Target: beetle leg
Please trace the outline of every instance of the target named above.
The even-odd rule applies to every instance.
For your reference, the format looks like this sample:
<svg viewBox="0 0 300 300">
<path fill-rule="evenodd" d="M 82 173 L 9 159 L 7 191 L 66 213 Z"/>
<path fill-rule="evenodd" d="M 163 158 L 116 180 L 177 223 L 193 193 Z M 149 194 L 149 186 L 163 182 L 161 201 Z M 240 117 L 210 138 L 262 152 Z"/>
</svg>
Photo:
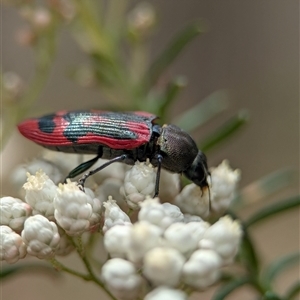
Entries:
<svg viewBox="0 0 300 300">
<path fill-rule="evenodd" d="M 157 157 L 158 164 L 157 167 L 157 173 L 155 185 L 155 193 L 153 198 L 157 197 L 159 193 L 159 186 L 160 180 L 161 166 L 162 160 L 163 158 L 161 154 L 158 154 Z"/>
<path fill-rule="evenodd" d="M 98 160 L 101 156 L 97 155 L 96 157 L 88 161 L 82 163 L 71 171 L 66 178 L 64 182 L 69 178 L 73 178 L 80 174 L 84 172 L 97 162 Z"/>
<path fill-rule="evenodd" d="M 81 177 L 78 181 L 78 185 L 82 187 L 82 189 L 84 188 L 84 184 L 87 178 L 103 169 L 111 164 L 115 162 L 120 162 L 125 160 L 128 156 L 127 154 L 123 154 L 110 160 L 99 167 L 95 169 L 88 172 Z"/>
</svg>

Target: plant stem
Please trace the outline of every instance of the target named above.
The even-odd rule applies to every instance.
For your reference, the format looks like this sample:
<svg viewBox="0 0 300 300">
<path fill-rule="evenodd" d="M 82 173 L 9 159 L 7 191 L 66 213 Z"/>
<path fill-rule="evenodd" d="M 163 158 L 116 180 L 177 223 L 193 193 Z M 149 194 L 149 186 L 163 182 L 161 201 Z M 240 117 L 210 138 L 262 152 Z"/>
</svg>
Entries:
<svg viewBox="0 0 300 300">
<path fill-rule="evenodd" d="M 77 252 L 79 256 L 83 262 L 87 270 L 89 275 L 87 278 L 95 283 L 99 286 L 110 296 L 112 300 L 117 300 L 112 294 L 106 287 L 97 277 L 94 273 L 94 272 L 90 263 L 88 259 L 85 254 L 84 248 L 83 246 L 81 237 L 79 236 L 77 240 L 79 241 L 76 244 L 74 240 L 74 239 L 70 237 L 70 240 L 76 249 Z"/>
<path fill-rule="evenodd" d="M 70 274 L 83 279 L 87 281 L 91 280 L 89 276 L 76 271 L 65 266 L 54 258 L 50 259 L 49 260 L 49 261 L 55 269 L 57 269 L 61 271 L 63 271 Z"/>
</svg>

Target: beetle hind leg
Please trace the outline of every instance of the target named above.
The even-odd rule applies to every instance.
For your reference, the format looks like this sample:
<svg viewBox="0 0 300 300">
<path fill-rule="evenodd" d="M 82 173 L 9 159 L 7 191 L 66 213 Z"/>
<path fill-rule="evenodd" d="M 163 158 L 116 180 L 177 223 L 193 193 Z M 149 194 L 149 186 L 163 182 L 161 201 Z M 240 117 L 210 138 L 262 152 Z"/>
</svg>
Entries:
<svg viewBox="0 0 300 300">
<path fill-rule="evenodd" d="M 66 178 L 64 182 L 69 178 L 74 178 L 79 175 L 86 171 L 88 169 L 97 162 L 100 157 L 101 159 L 101 156 L 97 155 L 96 157 L 92 159 L 82 163 L 71 171 Z"/>
</svg>

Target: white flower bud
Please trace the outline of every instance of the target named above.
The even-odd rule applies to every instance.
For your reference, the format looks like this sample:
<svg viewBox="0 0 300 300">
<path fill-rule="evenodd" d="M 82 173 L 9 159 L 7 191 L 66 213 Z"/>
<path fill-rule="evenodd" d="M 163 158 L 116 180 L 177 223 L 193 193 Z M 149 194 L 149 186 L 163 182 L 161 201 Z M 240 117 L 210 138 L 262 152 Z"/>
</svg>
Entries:
<svg viewBox="0 0 300 300">
<path fill-rule="evenodd" d="M 113 295 L 117 298 L 121 300 L 129 300 L 136 299 L 140 291 L 142 281 L 140 276 L 136 272 L 135 266 L 130 262 L 120 258 L 114 258 L 107 261 L 103 266 L 101 272 L 103 280 L 106 285 Z"/>
<path fill-rule="evenodd" d="M 169 203 L 160 204 L 158 198 L 148 198 L 140 204 L 141 208 L 139 212 L 138 217 L 139 221 L 146 221 L 164 229 L 165 229 L 173 223 L 176 222 L 182 222 L 184 218 L 183 215 L 178 207 Z"/>
<path fill-rule="evenodd" d="M 101 205 L 99 200 L 95 198 L 94 199 L 88 194 L 92 191 L 87 190 L 87 193 L 81 191 L 75 182 L 68 181 L 67 184 L 60 184 L 57 190 L 57 194 L 54 200 L 55 218 L 60 226 L 66 231 L 68 235 L 73 235 L 71 236 L 79 235 L 88 230 L 100 222 L 101 212 L 100 213 Z"/>
<path fill-rule="evenodd" d="M 40 170 L 35 175 L 31 175 L 27 172 L 27 182 L 22 186 L 25 190 L 25 201 L 32 207 L 33 211 L 33 215 L 40 214 L 46 217 L 50 220 L 54 220 L 54 207 L 53 202 L 57 192 L 57 186 L 53 182 L 44 172 Z"/>
<path fill-rule="evenodd" d="M 224 265 L 233 262 L 234 258 L 238 251 L 242 235 L 242 229 L 240 223 L 237 221 L 233 221 L 230 216 L 225 216 L 220 218 L 217 222 L 208 228 L 204 234 L 202 239 L 199 243 L 199 247 L 205 249 L 212 249 L 217 252 L 222 259 Z"/>
<path fill-rule="evenodd" d="M 132 227 L 131 234 L 129 238 L 129 246 L 127 256 L 129 260 L 135 263 L 140 263 L 144 256 L 147 251 L 159 245 L 160 240 L 162 233 L 162 229 L 145 221 L 135 223 Z"/>
<path fill-rule="evenodd" d="M 183 268 L 183 281 L 187 284 L 195 288 L 199 289 L 203 289 L 211 285 L 217 281 L 219 277 L 220 273 L 220 269 L 222 262 L 221 258 L 219 256 L 215 251 L 211 250 L 196 250 L 192 255 L 188 261 L 185 264 Z"/>
<path fill-rule="evenodd" d="M 105 232 L 112 227 L 116 225 L 131 225 L 131 221 L 128 215 L 120 209 L 120 207 L 115 203 L 117 202 L 110 197 L 108 201 L 103 203 L 103 205 L 105 208 L 103 231 L 104 232 Z"/>
<path fill-rule="evenodd" d="M 39 159 L 37 158 L 30 162 L 29 163 L 17 166 L 13 171 L 11 177 L 12 182 L 16 189 L 21 192 L 22 196 L 24 193 L 22 189 L 22 188 L 27 179 L 27 173 L 34 174 L 40 170 L 43 170 L 49 177 L 53 182 L 57 184 L 57 183 L 62 181 L 63 179 L 63 175 L 57 166 L 50 162 L 43 159 Z"/>
<path fill-rule="evenodd" d="M 145 296 L 144 300 L 187 300 L 188 298 L 187 293 L 186 295 L 183 291 L 162 286 L 155 289 L 149 293 Z"/>
<path fill-rule="evenodd" d="M 122 192 L 129 207 L 133 209 L 139 209 L 139 205 L 147 196 L 151 196 L 154 194 L 155 186 L 156 172 L 152 165 L 144 162 L 137 162 L 132 168 L 125 173 L 124 185 L 122 189 Z"/>
<path fill-rule="evenodd" d="M 9 226 L 12 229 L 17 232 L 20 232 L 23 228 L 24 223 L 27 217 L 30 216 L 31 212 L 31 207 L 26 203 L 17 198 L 9 197 L 2 197 L 0 200 L 0 224 Z"/>
<path fill-rule="evenodd" d="M 30 255 L 35 256 L 41 259 L 50 258 L 55 255 L 55 251 L 58 246 L 60 238 L 57 227 L 55 223 L 50 221 L 42 215 L 35 215 L 27 219 L 24 224 L 24 229 L 21 234 L 24 242 L 27 247 L 27 251 Z"/>
<path fill-rule="evenodd" d="M 240 180 L 241 175 L 239 169 L 233 170 L 231 169 L 227 160 L 224 160 L 219 166 L 215 168 L 211 168 L 211 189 L 212 199 L 211 203 L 213 211 L 219 213 L 223 213 L 229 206 L 231 202 L 234 198 L 237 186 Z"/>
<path fill-rule="evenodd" d="M 204 221 L 198 216 L 189 214 L 184 214 L 184 221 L 185 223 L 194 222 L 200 222 Z"/>
<path fill-rule="evenodd" d="M 107 251 L 110 255 L 111 257 L 116 258 L 114 257 L 125 258 L 126 254 L 129 250 L 129 239 L 132 232 L 132 226 L 116 225 L 115 225 L 106 232 L 104 236 L 104 245 Z"/>
<path fill-rule="evenodd" d="M 185 260 L 181 253 L 175 249 L 171 248 L 156 247 L 150 250 L 145 254 L 143 268 L 143 273 L 154 285 L 158 285 L 175 286 L 179 283 L 181 275 L 182 270 Z"/>
<path fill-rule="evenodd" d="M 13 231 L 10 227 L 3 225 L 1 226 L 0 227 L 0 259 L 1 261 L 5 260 L 7 263 L 11 264 L 15 263 L 20 259 L 24 258 L 26 255 L 26 247 L 20 235 L 19 235 Z"/>
<path fill-rule="evenodd" d="M 160 189 L 159 196 L 161 203 L 167 202 L 169 203 L 173 202 L 174 198 L 179 194 L 181 187 L 180 174 L 175 173 L 171 173 L 163 169 L 161 170 L 160 183 Z"/>
<path fill-rule="evenodd" d="M 180 208 L 182 212 L 190 214 L 197 215 L 203 218 L 207 217 L 209 213 L 209 204 L 210 198 L 208 189 L 206 189 L 202 191 L 200 187 L 193 183 L 184 187 L 180 194 L 175 198 L 175 204 Z"/>
<path fill-rule="evenodd" d="M 209 226 L 209 224 L 205 222 L 192 222 L 188 223 L 175 223 L 171 225 L 166 230 L 164 234 L 164 244 L 174 248 L 180 251 L 183 255 L 188 256 L 196 249 L 199 242 L 202 237 Z"/>
</svg>

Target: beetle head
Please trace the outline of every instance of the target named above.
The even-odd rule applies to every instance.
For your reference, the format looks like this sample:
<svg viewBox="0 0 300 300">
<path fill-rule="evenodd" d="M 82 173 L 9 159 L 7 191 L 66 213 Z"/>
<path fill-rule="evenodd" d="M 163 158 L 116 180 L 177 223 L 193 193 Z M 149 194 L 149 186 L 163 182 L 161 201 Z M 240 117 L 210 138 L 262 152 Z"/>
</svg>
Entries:
<svg viewBox="0 0 300 300">
<path fill-rule="evenodd" d="M 205 154 L 199 150 L 199 151 L 193 162 L 190 166 L 186 171 L 184 171 L 185 176 L 192 181 L 197 185 L 203 190 L 205 188 L 209 188 L 209 186 L 207 180 L 207 176 L 211 176 L 208 170 L 207 161 Z"/>
</svg>

